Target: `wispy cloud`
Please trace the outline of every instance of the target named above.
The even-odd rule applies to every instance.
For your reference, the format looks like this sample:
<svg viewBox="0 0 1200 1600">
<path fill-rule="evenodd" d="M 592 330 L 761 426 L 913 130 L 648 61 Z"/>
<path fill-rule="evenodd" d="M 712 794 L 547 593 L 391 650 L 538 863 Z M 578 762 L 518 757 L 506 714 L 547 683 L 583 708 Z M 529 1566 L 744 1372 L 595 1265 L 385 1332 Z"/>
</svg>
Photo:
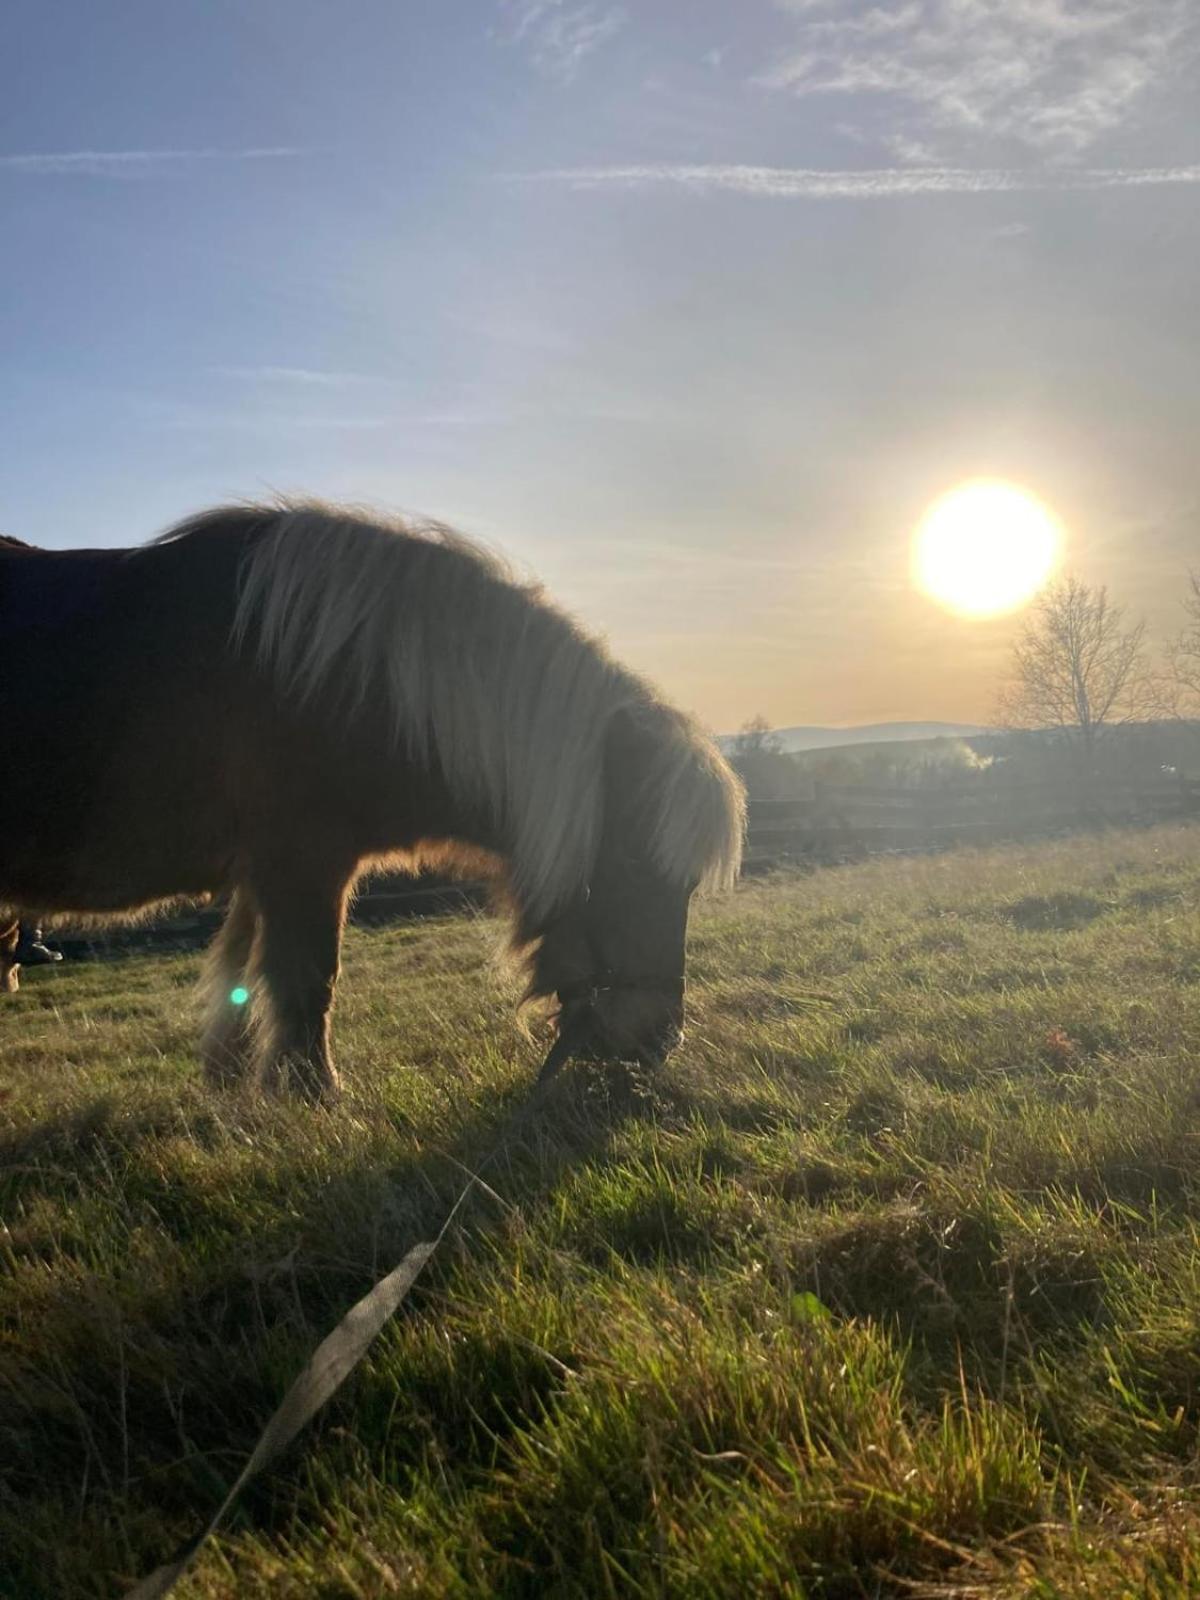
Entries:
<svg viewBox="0 0 1200 1600">
<path fill-rule="evenodd" d="M 404 407 L 404 394 L 412 387 L 402 379 L 360 371 L 265 364 L 246 365 L 214 365 L 203 369 L 208 377 L 237 384 L 239 397 L 232 406 L 176 408 L 170 420 L 176 426 L 246 427 L 279 431 L 328 428 L 345 430 L 433 428 L 479 428 L 503 425 L 517 420 L 517 412 L 465 394 L 419 410 Z M 277 408 L 284 405 L 297 408 L 286 412 Z M 344 409 L 362 405 L 362 412 Z M 254 410 L 246 410 L 247 395 Z"/>
<path fill-rule="evenodd" d="M 1200 165 L 1153 168 L 981 169 L 942 167 L 887 168 L 871 170 L 833 170 L 736 165 L 643 165 L 551 169 L 510 175 L 509 181 L 556 184 L 582 190 L 609 188 L 626 189 L 672 186 L 699 192 L 730 192 L 759 197 L 814 200 L 879 199 L 936 194 L 958 195 L 1050 191 L 1092 191 L 1155 186 L 1200 184 Z"/>
<path fill-rule="evenodd" d="M 506 35 L 509 41 L 525 46 L 535 69 L 562 84 L 570 83 L 575 77 L 583 60 L 618 33 L 628 20 L 622 7 L 592 3 L 570 4 L 565 0 L 504 0 L 503 10 L 508 20 Z"/>
<path fill-rule="evenodd" d="M 417 429 L 466 429 L 502 426 L 512 420 L 501 414 L 471 413 L 451 410 L 422 413 L 388 414 L 298 414 L 273 410 L 215 409 L 193 406 L 174 406 L 170 413 L 154 419 L 157 425 L 167 430 L 188 431 L 221 431 L 268 434 L 376 431 L 387 430 L 397 434 Z"/>
<path fill-rule="evenodd" d="M 855 94 L 891 97 L 899 117 L 907 106 L 916 135 L 947 131 L 1008 138 L 1055 155 L 1077 156 L 1101 135 L 1125 121 L 1149 91 L 1184 71 L 1200 55 L 1200 15 L 1193 0 L 910 0 L 895 0 L 847 15 L 839 0 L 776 0 L 779 8 L 796 16 L 796 39 L 760 77 L 760 83 L 799 95 Z"/>
<path fill-rule="evenodd" d="M 195 149 L 41 152 L 0 154 L 0 171 L 46 176 L 73 175 L 114 179 L 128 179 L 179 174 L 198 166 L 293 159 L 308 152 L 294 147 L 251 147 L 238 149 L 201 148 Z"/>
<path fill-rule="evenodd" d="M 214 366 L 207 369 L 210 376 L 252 383 L 287 385 L 315 388 L 344 388 L 359 385 L 389 385 L 394 380 L 365 373 L 275 365 L 234 366 Z"/>
</svg>

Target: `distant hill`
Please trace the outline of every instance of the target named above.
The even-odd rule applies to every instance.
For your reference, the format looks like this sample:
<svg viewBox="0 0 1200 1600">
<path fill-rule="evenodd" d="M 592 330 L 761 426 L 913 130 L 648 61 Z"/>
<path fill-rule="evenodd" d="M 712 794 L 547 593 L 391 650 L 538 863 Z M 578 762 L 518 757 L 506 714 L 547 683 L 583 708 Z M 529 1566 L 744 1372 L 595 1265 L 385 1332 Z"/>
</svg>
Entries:
<svg viewBox="0 0 1200 1600">
<path fill-rule="evenodd" d="M 772 730 L 785 752 L 793 753 L 866 744 L 881 744 L 945 738 L 968 738 L 992 731 L 982 725 L 933 722 L 889 722 L 845 728 L 798 726 Z M 736 735 L 724 735 L 719 741 L 723 748 L 731 747 Z"/>
</svg>

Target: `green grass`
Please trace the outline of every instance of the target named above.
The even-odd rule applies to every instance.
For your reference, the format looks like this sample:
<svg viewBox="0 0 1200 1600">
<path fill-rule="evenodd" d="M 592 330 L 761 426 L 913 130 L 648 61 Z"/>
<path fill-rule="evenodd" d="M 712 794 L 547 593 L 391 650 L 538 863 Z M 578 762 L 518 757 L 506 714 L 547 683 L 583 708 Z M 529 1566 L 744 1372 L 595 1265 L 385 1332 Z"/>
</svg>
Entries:
<svg viewBox="0 0 1200 1600">
<path fill-rule="evenodd" d="M 700 909 L 693 926 L 690 1037 L 659 1075 L 573 1068 L 487 1176 L 496 1195 L 480 1194 L 359 1372 L 279 1464 L 254 1485 L 180 1591 L 200 1597 L 769 1596 L 1177 1597 L 1200 1593 L 1200 1227 L 1200 832 L 1165 829 L 856 866 L 754 884 Z M 496 929 L 465 919 L 350 935 L 337 1029 L 346 1100 L 332 1113 L 215 1097 L 193 1064 L 192 959 L 147 958 L 33 973 L 0 1019 L 0 1593 L 24 1599 L 115 1596 L 201 1525 L 312 1347 L 371 1281 L 431 1231 L 530 1083 L 539 1055 L 512 1022 L 515 986 L 488 960 Z"/>
</svg>

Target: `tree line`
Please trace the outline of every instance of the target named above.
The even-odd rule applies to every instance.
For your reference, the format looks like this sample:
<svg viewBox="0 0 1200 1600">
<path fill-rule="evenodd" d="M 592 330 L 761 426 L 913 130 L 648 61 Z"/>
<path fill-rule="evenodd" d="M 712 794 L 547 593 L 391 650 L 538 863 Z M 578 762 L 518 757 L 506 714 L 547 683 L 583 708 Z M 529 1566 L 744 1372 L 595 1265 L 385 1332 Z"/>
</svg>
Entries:
<svg viewBox="0 0 1200 1600">
<path fill-rule="evenodd" d="M 1186 729 L 1194 736 L 1200 713 L 1200 572 L 1190 575 L 1182 605 L 1182 625 L 1156 660 L 1151 653 L 1144 619 L 1129 619 L 1125 607 L 1113 602 L 1106 586 L 1088 584 L 1070 574 L 1041 591 L 1014 643 L 1008 677 L 996 700 L 997 732 L 974 740 L 938 740 L 914 750 L 899 747 L 842 748 L 789 757 L 763 717 L 752 718 L 732 741 L 731 756 L 753 796 L 782 796 L 794 792 L 799 781 L 817 776 L 837 782 L 890 782 L 935 784 L 998 766 L 1084 778 L 1096 777 L 1119 748 L 1126 768 L 1168 766 Z"/>
</svg>

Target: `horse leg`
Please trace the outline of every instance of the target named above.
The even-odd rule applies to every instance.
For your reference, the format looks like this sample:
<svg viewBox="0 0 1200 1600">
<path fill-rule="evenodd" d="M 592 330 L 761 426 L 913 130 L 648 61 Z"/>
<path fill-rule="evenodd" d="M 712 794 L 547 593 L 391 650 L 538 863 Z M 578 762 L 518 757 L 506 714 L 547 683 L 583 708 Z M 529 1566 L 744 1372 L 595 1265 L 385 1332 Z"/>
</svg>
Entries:
<svg viewBox="0 0 1200 1600">
<path fill-rule="evenodd" d="M 335 882 L 298 879 L 293 865 L 286 874 L 257 886 L 261 926 L 258 960 L 271 1011 L 259 1053 L 260 1078 L 266 1088 L 294 1087 L 309 1100 L 332 1100 L 340 1085 L 330 1051 L 330 1019 L 339 967 L 339 955 L 348 885 L 345 879 Z"/>
<path fill-rule="evenodd" d="M 201 1056 L 209 1082 L 218 1086 L 229 1086 L 245 1078 L 252 1058 L 255 1021 L 254 992 L 255 941 L 258 928 L 258 914 L 248 890 L 239 887 L 232 896 L 227 915 L 207 956 L 203 986 L 206 996 L 208 1018 L 201 1044 Z"/>
<path fill-rule="evenodd" d="M 0 926 L 0 993 L 12 993 L 17 991 L 19 986 L 19 965 L 14 958 L 18 947 L 20 922 L 15 920 Z"/>
</svg>

